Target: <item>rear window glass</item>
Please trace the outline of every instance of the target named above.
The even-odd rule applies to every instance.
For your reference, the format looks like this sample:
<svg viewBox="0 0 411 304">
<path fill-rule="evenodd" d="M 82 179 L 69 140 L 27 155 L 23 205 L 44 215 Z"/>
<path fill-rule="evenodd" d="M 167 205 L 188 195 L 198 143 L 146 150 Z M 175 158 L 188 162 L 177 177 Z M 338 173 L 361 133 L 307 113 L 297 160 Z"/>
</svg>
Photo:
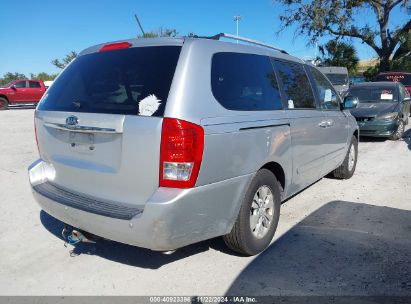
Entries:
<svg viewBox="0 0 411 304">
<path fill-rule="evenodd" d="M 78 57 L 66 68 L 49 89 L 39 105 L 38 110 L 98 113 L 120 114 L 152 116 L 163 116 L 168 95 L 181 48 L 177 46 L 157 46 L 155 47 L 145 47 L 94 53 Z"/>
<path fill-rule="evenodd" d="M 247 54 L 224 52 L 213 55 L 211 77 L 212 91 L 215 97 L 220 104 L 227 109 L 232 110 L 250 111 L 269 110 L 277 110 L 282 108 L 281 100 L 276 78 L 269 57 L 251 54 Z"/>
<path fill-rule="evenodd" d="M 348 90 L 347 96 L 352 96 L 358 98 L 360 103 L 390 103 L 398 101 L 398 94 L 397 90 L 393 87 L 381 86 L 382 87 L 376 86 L 370 86 L 368 87 L 353 87 Z"/>
<path fill-rule="evenodd" d="M 383 74 L 381 75 L 377 75 L 374 80 L 377 81 L 388 81 L 399 82 L 407 86 L 411 86 L 411 74 Z"/>
<path fill-rule="evenodd" d="M 328 73 L 324 73 L 333 85 L 344 85 L 348 84 L 348 75 L 346 74 Z"/>
</svg>

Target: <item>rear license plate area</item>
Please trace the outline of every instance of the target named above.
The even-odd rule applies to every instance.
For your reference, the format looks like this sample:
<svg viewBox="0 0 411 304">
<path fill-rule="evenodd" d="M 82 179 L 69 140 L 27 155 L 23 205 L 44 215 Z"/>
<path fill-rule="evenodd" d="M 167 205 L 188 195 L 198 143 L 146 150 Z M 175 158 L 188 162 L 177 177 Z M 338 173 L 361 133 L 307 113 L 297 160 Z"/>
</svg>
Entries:
<svg viewBox="0 0 411 304">
<path fill-rule="evenodd" d="M 95 141 L 94 134 L 90 133 L 69 132 L 68 136 L 69 136 L 68 140 L 70 147 L 70 149 L 74 152 L 80 153 L 91 154 L 95 151 Z"/>
</svg>

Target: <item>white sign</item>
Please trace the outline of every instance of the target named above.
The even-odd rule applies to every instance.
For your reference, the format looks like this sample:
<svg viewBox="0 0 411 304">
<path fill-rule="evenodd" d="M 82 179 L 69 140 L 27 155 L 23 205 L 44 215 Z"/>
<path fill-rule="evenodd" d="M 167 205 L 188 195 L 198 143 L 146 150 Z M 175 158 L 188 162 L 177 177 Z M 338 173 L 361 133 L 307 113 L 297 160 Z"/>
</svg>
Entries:
<svg viewBox="0 0 411 304">
<path fill-rule="evenodd" d="M 160 105 L 161 104 L 159 99 L 153 94 L 151 94 L 146 97 L 139 102 L 139 115 L 146 116 L 151 116 L 156 112 Z"/>
<path fill-rule="evenodd" d="M 392 100 L 393 98 L 393 94 L 386 93 L 382 93 L 380 99 L 383 100 Z"/>
<path fill-rule="evenodd" d="M 324 102 L 331 102 L 332 100 L 332 91 L 330 89 L 326 89 L 325 92 L 324 98 Z"/>
</svg>

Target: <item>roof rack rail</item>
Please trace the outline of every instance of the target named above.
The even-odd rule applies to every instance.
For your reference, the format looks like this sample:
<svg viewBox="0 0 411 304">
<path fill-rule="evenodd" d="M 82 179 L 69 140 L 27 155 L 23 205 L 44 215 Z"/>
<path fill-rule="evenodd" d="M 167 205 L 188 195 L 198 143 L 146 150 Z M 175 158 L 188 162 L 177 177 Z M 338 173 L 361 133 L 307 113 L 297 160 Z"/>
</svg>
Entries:
<svg viewBox="0 0 411 304">
<path fill-rule="evenodd" d="M 285 50 L 278 48 L 268 44 L 247 38 L 230 34 L 224 33 L 219 33 L 219 34 L 209 37 L 206 38 L 211 39 L 218 40 L 221 38 L 225 38 L 239 41 L 246 42 L 252 44 L 258 45 L 264 47 L 275 50 L 285 54 L 288 54 Z"/>
</svg>

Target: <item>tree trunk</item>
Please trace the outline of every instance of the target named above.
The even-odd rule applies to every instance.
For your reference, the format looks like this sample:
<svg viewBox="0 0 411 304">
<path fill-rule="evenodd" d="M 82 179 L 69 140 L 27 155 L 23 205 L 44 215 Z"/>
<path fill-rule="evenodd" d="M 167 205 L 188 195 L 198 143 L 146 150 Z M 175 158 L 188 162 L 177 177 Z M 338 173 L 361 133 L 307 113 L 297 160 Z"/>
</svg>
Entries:
<svg viewBox="0 0 411 304">
<path fill-rule="evenodd" d="M 390 67 L 389 54 L 384 54 L 386 55 L 380 56 L 380 59 L 379 72 L 383 72 L 391 70 L 390 69 Z"/>
</svg>

